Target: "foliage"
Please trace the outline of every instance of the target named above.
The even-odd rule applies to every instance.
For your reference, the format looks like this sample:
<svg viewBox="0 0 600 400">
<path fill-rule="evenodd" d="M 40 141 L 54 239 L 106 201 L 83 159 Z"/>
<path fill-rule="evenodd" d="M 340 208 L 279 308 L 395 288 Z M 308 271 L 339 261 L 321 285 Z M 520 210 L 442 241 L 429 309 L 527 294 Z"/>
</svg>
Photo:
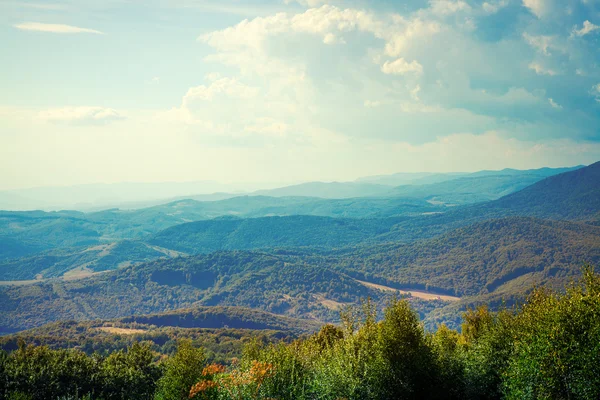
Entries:
<svg viewBox="0 0 600 400">
<path fill-rule="evenodd" d="M 182 400 L 187 398 L 191 387 L 205 374 L 201 373 L 205 362 L 205 356 L 202 349 L 194 348 L 191 341 L 187 340 L 182 340 L 179 344 L 176 353 L 164 363 L 164 371 L 163 375 L 158 382 L 158 386 L 156 396 L 156 400 Z"/>
<path fill-rule="evenodd" d="M 43 346 L 20 346 L 9 354 L 0 353 L 0 398 L 41 399 L 70 398 L 111 399 L 281 399 L 474 399 L 597 399 L 600 395 L 600 277 L 587 267 L 581 283 L 573 284 L 563 293 L 537 288 L 521 307 L 492 312 L 484 306 L 466 311 L 461 333 L 441 325 L 435 333 L 427 332 L 406 300 L 391 299 L 379 321 L 375 304 L 368 300 L 358 309 L 343 310 L 340 326 L 326 325 L 318 332 L 291 342 L 267 343 L 255 339 L 247 343 L 240 360 L 231 360 L 228 366 L 220 364 L 206 364 L 204 352 L 187 341 L 180 341 L 177 352 L 170 357 L 158 357 L 148 344 L 134 343 L 127 351 L 119 350 L 105 357 L 98 354 L 89 355 L 77 350 L 53 350 Z"/>
</svg>

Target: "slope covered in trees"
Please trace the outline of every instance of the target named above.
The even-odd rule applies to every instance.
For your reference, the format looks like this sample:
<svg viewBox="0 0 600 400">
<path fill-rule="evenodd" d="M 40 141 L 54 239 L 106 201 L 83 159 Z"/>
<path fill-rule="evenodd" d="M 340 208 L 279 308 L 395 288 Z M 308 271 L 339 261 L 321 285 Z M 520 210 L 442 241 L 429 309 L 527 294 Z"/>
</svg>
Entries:
<svg viewBox="0 0 600 400">
<path fill-rule="evenodd" d="M 544 220 L 522 217 L 510 217 L 478 223 L 446 233 L 435 238 L 404 245 L 386 245 L 362 247 L 342 256 L 338 264 L 345 272 L 358 271 L 368 280 L 375 281 L 384 277 L 383 283 L 400 285 L 406 287 L 435 289 L 461 296 L 492 292 L 515 279 L 527 277 L 525 284 L 544 283 L 549 279 L 561 279 L 563 283 L 579 272 L 579 265 L 583 262 L 600 263 L 600 228 L 589 224 L 561 221 Z"/>
<path fill-rule="evenodd" d="M 27 280 L 62 277 L 70 271 L 90 274 L 94 272 L 112 270 L 121 267 L 155 259 L 170 256 L 171 252 L 157 250 L 148 245 L 138 241 L 123 240 L 122 241 L 85 247 L 65 248 L 52 249 L 29 257 L 13 258 L 5 260 L 0 260 L 0 280 Z"/>
<path fill-rule="evenodd" d="M 9 354 L 0 351 L 0 398 L 51 399 L 69 397 L 136 399 L 316 399 L 488 399 L 509 398 L 595 399 L 600 396 L 600 366 L 596 361 L 600 338 L 600 277 L 587 268 L 581 283 L 570 286 L 564 294 L 541 289 L 535 290 L 521 307 L 493 313 L 485 306 L 464 313 L 461 333 L 442 326 L 434 333 L 424 331 L 417 315 L 406 301 L 390 300 L 379 321 L 373 303 L 365 302 L 362 309 L 344 312 L 340 326 L 326 325 L 317 333 L 290 343 L 251 340 L 245 346 L 241 359 L 221 364 L 207 362 L 206 352 L 188 340 L 181 340 L 174 355 L 158 358 L 150 342 L 133 344 L 125 351 L 119 350 L 107 355 L 87 355 L 79 350 L 53 350 L 44 346 L 27 346 L 23 343 Z"/>
<path fill-rule="evenodd" d="M 406 244 L 387 244 L 363 246 L 335 251 L 307 249 L 274 249 L 267 252 L 247 252 L 231 251 L 162 260 L 131 267 L 72 282 L 50 281 L 28 286 L 0 288 L 2 299 L 1 329 L 23 329 L 62 319 L 77 319 L 114 318 L 137 314 L 146 314 L 199 305 L 242 305 L 280 314 L 328 321 L 335 320 L 339 308 L 347 304 L 357 304 L 361 298 L 371 297 L 379 305 L 396 290 L 418 290 L 460 296 L 478 296 L 494 293 L 517 298 L 533 284 L 563 285 L 578 274 L 581 262 L 600 262 L 600 227 L 582 223 L 541 220 L 533 218 L 512 217 L 478 223 L 429 240 Z M 424 318 L 433 308 L 447 306 L 443 301 L 423 302 L 417 304 Z M 456 306 L 454 310 L 452 320 L 457 316 Z M 382 288 L 364 283 L 383 285 Z"/>
<path fill-rule="evenodd" d="M 304 263 L 299 257 L 253 252 L 220 252 L 207 255 L 162 260 L 119 270 L 76 281 L 49 281 L 33 285 L 0 287 L 0 331 L 7 332 L 39 326 L 49 322 L 61 320 L 109 319 L 134 315 L 147 314 L 201 305 L 212 305 L 245 306 L 291 316 L 329 320 L 337 318 L 339 307 L 347 303 L 356 303 L 362 298 L 371 297 L 377 301 L 382 300 L 386 294 L 365 286 L 342 272 Z"/>
<path fill-rule="evenodd" d="M 194 222 L 178 225 L 158 233 L 150 239 L 149 243 L 167 248 L 190 253 L 205 253 L 218 250 L 288 247 L 318 247 L 325 248 L 340 247 L 370 239 L 388 231 L 399 220 L 390 218 L 384 219 L 347 219 L 307 216 L 291 216 L 287 217 L 272 217 L 241 219 L 219 219 Z"/>
</svg>

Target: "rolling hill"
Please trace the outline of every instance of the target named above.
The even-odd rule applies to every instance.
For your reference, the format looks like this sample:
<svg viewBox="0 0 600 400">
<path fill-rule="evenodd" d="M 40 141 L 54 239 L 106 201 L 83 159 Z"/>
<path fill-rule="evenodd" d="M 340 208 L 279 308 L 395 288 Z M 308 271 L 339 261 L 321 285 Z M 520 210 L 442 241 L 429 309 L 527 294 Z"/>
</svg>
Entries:
<svg viewBox="0 0 600 400">
<path fill-rule="evenodd" d="M 200 306 L 245 306 L 294 317 L 324 320 L 337 320 L 339 307 L 347 303 L 358 303 L 361 298 L 371 297 L 376 301 L 382 301 L 386 294 L 365 286 L 342 272 L 321 266 L 307 265 L 299 256 L 251 252 L 218 252 L 207 255 L 161 260 L 118 270 L 75 281 L 52 280 L 30 285 L 0 287 L 0 332 L 10 332 L 39 326 L 52 321 L 71 320 L 109 319 Z"/>
<path fill-rule="evenodd" d="M 172 353 L 181 339 L 188 338 L 206 349 L 209 362 L 227 362 L 233 357 L 241 357 L 244 344 L 251 340 L 258 340 L 263 343 L 287 341 L 315 332 L 320 328 L 321 323 L 310 320 L 297 319 L 241 307 L 198 307 L 191 309 L 175 310 L 158 314 L 134 316 L 117 319 L 84 321 L 61 321 L 13 334 L 0 337 L 0 350 L 10 351 L 18 348 L 19 339 L 29 344 L 46 345 L 53 349 L 77 348 L 89 354 L 98 353 L 102 354 L 125 349 L 136 341 L 151 342 L 154 350 L 164 354 Z"/>
<path fill-rule="evenodd" d="M 433 293 L 453 295 L 474 299 L 491 294 L 516 297 L 522 296 L 533 284 L 563 285 L 578 274 L 584 262 L 600 264 L 600 227 L 578 222 L 555 221 L 521 217 L 510 217 L 473 224 L 435 238 L 406 244 L 391 243 L 320 252 L 309 249 L 272 250 L 268 252 L 229 251 L 154 261 L 75 281 L 51 280 L 33 285 L 0 287 L 0 330 L 24 329 L 59 320 L 109 319 L 197 306 L 226 306 L 241 305 L 288 316 L 329 321 L 336 319 L 339 308 L 346 304 L 358 304 L 361 299 L 371 297 L 375 303 L 383 305 L 389 296 L 405 291 L 418 290 Z M 417 307 L 423 315 L 448 304 L 442 301 L 417 303 Z"/>
<path fill-rule="evenodd" d="M 175 256 L 176 252 L 156 248 L 138 241 L 123 240 L 116 242 L 91 246 L 49 250 L 32 256 L 0 260 L 0 281 L 25 280 L 55 278 L 63 276 L 67 278 L 89 275 L 95 272 L 111 270 L 130 265 L 159 258 Z"/>
<path fill-rule="evenodd" d="M 218 250 L 222 250 L 291 247 L 316 247 L 325 248 L 340 247 L 368 240 L 389 231 L 392 226 L 398 222 L 399 218 L 371 219 L 349 219 L 307 216 L 301 216 L 252 218 L 246 219 L 230 219 L 225 218 L 187 223 L 175 226 L 158 233 L 149 239 L 148 243 L 166 248 L 189 253 L 206 253 Z"/>
<path fill-rule="evenodd" d="M 508 217 L 478 223 L 452 231 L 435 238 L 404 245 L 389 244 L 385 245 L 361 247 L 342 256 L 338 262 L 341 269 L 352 276 L 357 272 L 367 280 L 397 287 L 436 290 L 440 292 L 463 296 L 479 295 L 507 289 L 514 283 L 516 291 L 538 284 L 558 279 L 565 283 L 572 277 L 579 274 L 581 266 L 585 263 L 600 265 L 600 227 L 574 222 L 543 220 L 527 217 Z"/>
</svg>

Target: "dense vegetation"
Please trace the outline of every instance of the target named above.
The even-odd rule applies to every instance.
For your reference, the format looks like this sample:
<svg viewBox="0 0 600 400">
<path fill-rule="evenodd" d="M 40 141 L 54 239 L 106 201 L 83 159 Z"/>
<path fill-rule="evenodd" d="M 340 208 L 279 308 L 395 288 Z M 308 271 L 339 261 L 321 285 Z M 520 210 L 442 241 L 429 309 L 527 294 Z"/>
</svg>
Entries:
<svg viewBox="0 0 600 400">
<path fill-rule="evenodd" d="M 242 219 L 220 219 L 194 222 L 178 225 L 158 233 L 148 241 L 152 244 L 180 251 L 191 253 L 204 253 L 220 250 L 245 249 L 310 246 L 309 247 L 333 248 L 361 242 L 389 231 L 398 220 L 394 218 L 380 219 L 348 219 L 297 215 L 286 217 L 273 217 Z"/>
<path fill-rule="evenodd" d="M 75 281 L 50 281 L 32 285 L 0 287 L 0 331 L 7 332 L 35 327 L 53 321 L 63 320 L 108 319 L 142 314 L 146 314 L 201 305 L 239 305 L 297 317 L 331 320 L 338 314 L 324 299 L 339 303 L 357 303 L 361 297 L 371 296 L 378 301 L 383 300 L 384 294 L 365 286 L 345 274 L 326 268 L 304 264 L 295 256 L 274 255 L 260 252 L 218 252 L 207 255 L 161 260 Z"/>
<path fill-rule="evenodd" d="M 448 305 L 441 301 L 412 301 L 424 318 L 433 308 L 447 307 L 447 322 L 458 320 L 460 313 L 465 307 L 478 301 L 476 296 L 493 294 L 496 298 L 486 298 L 490 303 L 499 304 L 502 299 L 515 301 L 535 283 L 561 287 L 580 272 L 579 266 L 582 261 L 600 263 L 600 228 L 586 223 L 551 221 L 519 217 L 512 217 L 473 224 L 433 239 L 413 243 L 362 246 L 344 250 L 284 249 L 255 252 L 225 252 L 161 260 L 134 266 L 76 281 L 50 281 L 24 286 L 0 287 L 0 331 L 30 328 L 54 321 L 65 320 L 108 319 L 197 306 L 238 305 L 301 318 L 312 318 L 327 322 L 336 320 L 338 307 L 348 304 L 357 304 L 360 298 L 371 297 L 380 307 L 392 293 L 365 286 L 364 281 L 400 290 L 422 290 L 465 297 L 459 304 Z M 434 319 L 440 321 L 440 313 Z"/>
<path fill-rule="evenodd" d="M 187 399 L 341 399 L 500 399 L 597 399 L 600 395 L 600 365 L 596 360 L 600 347 L 600 277 L 586 268 L 581 283 L 570 286 L 564 294 L 536 288 L 522 307 L 492 312 L 484 306 L 465 312 L 461 333 L 442 326 L 433 334 L 425 331 L 417 315 L 406 301 L 392 299 L 379 322 L 373 304 L 367 300 L 359 312 L 349 309 L 343 312 L 341 326 L 325 325 L 317 334 L 291 342 L 267 343 L 253 340 L 246 345 L 241 358 L 225 365 L 207 363 L 205 352 L 186 341 L 181 341 L 175 354 L 168 358 L 158 357 L 149 344 L 134 343 L 127 351 L 118 351 L 106 356 L 96 354 L 89 356 L 78 350 L 52 350 L 47 347 L 27 346 L 23 343 L 9 354 L 0 353 L 0 397 L 16 399 Z"/>
<path fill-rule="evenodd" d="M 564 285 L 570 277 L 579 273 L 579 265 L 582 260 L 593 264 L 600 263 L 600 228 L 588 224 L 520 217 L 507 217 L 478 223 L 444 234 L 432 239 L 401 245 L 363 246 L 343 254 L 335 264 L 348 274 L 360 273 L 366 280 L 404 288 L 429 289 L 461 296 L 482 294 L 510 289 L 504 286 L 519 278 L 529 278 L 524 282 L 528 287 L 534 282 L 541 284 L 554 280 Z"/>
<path fill-rule="evenodd" d="M 200 347 L 204 349 L 207 360 L 211 362 L 229 363 L 231 359 L 242 356 L 243 346 L 253 340 L 265 343 L 273 343 L 281 341 L 289 342 L 300 336 L 297 332 L 267 329 L 258 330 L 229 328 L 184 328 L 115 322 L 83 322 L 67 321 L 54 323 L 35 329 L 8 336 L 0 337 L 0 350 L 11 352 L 18 349 L 21 342 L 38 346 L 46 346 L 51 349 L 56 350 L 77 349 L 89 355 L 96 353 L 105 356 L 120 350 L 125 350 L 137 342 L 143 342 L 148 344 L 153 352 L 162 355 L 172 355 L 176 350 L 177 342 L 183 339 L 189 339 L 195 347 Z"/>
<path fill-rule="evenodd" d="M 124 266 L 165 257 L 173 255 L 168 251 L 159 251 L 144 243 L 138 241 L 125 240 L 108 244 L 95 245 L 90 247 L 59 248 L 46 251 L 32 256 L 0 260 L 0 280 L 25 280 L 60 277 L 76 268 L 92 272 L 111 270 Z"/>
</svg>

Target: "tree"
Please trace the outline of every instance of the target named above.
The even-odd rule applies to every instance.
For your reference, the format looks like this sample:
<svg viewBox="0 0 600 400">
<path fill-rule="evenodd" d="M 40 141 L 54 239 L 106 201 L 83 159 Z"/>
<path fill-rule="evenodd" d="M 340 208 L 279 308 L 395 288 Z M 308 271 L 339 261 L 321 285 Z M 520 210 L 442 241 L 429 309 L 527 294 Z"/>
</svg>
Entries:
<svg viewBox="0 0 600 400">
<path fill-rule="evenodd" d="M 183 340 L 178 343 L 177 352 L 164 363 L 164 374 L 158 383 L 156 399 L 165 400 L 180 400 L 188 398 L 192 386 L 201 380 L 203 368 L 205 363 L 205 355 L 202 349 L 193 347 L 191 341 L 187 340 Z"/>
</svg>

